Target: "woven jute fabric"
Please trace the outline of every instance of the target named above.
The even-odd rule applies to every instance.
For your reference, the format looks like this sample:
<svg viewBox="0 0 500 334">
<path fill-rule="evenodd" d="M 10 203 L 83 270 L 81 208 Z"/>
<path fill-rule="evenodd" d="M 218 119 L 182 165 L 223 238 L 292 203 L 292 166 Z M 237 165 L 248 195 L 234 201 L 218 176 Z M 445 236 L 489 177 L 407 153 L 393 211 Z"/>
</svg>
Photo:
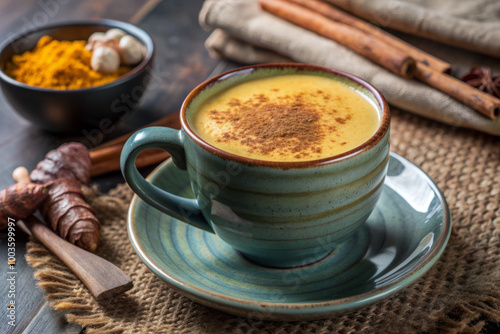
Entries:
<svg viewBox="0 0 500 334">
<path fill-rule="evenodd" d="M 102 242 L 96 253 L 122 268 L 133 280 L 135 288 L 107 303 L 99 304 L 79 280 L 56 258 L 37 241 L 29 241 L 27 260 L 35 269 L 35 275 L 54 309 L 68 311 L 67 320 L 84 326 L 88 333 L 335 333 L 479 333 L 487 320 L 500 323 L 500 144 L 495 137 L 468 130 L 454 128 L 393 109 L 391 136 L 392 150 L 409 159 L 422 168 L 437 184 L 443 192 L 451 209 L 453 224 L 452 236 L 443 255 L 430 271 L 411 285 L 391 297 L 371 306 L 343 315 L 311 322 L 267 322 L 255 317 L 251 319 L 229 315 L 195 303 L 172 290 L 140 261 L 128 240 L 126 228 L 127 209 L 133 193 L 126 185 L 120 185 L 108 194 L 89 198 L 102 223 Z"/>
</svg>

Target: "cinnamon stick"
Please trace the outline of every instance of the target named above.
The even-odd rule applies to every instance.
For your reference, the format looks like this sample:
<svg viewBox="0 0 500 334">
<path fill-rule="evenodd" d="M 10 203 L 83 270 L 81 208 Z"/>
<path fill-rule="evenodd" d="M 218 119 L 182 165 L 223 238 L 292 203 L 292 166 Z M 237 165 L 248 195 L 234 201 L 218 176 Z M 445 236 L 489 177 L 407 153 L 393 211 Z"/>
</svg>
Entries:
<svg viewBox="0 0 500 334">
<path fill-rule="evenodd" d="M 453 77 L 438 71 L 417 61 L 417 69 L 415 75 L 417 79 L 447 94 L 480 112 L 491 119 L 496 119 L 500 113 L 500 99 L 479 90 Z"/>
<path fill-rule="evenodd" d="M 91 167 L 91 176 L 96 176 L 111 172 L 120 170 L 120 157 L 123 146 L 126 141 L 136 130 L 107 142 L 95 147 L 89 152 L 92 164 Z M 136 161 L 136 166 L 139 168 L 145 167 L 163 161 L 169 157 L 168 153 L 161 150 L 147 150 L 139 155 Z M 177 111 L 143 127 L 158 126 L 165 126 L 177 129 L 181 128 L 179 114 Z"/>
<path fill-rule="evenodd" d="M 161 162 L 167 159 L 170 155 L 166 152 L 161 150 L 156 150 L 151 152 L 147 151 L 141 153 L 136 160 L 136 167 L 140 168 Z M 117 159 L 112 159 L 100 162 L 92 165 L 91 168 L 91 175 L 92 177 L 105 174 L 111 172 L 120 170 L 120 162 L 119 158 Z"/>
<path fill-rule="evenodd" d="M 292 2 L 293 2 L 310 9 L 336 22 L 342 23 L 355 28 L 368 34 L 375 38 L 388 44 L 398 49 L 414 59 L 416 61 L 422 62 L 431 68 L 444 73 L 448 73 L 451 68 L 450 64 L 413 46 L 365 21 L 336 8 L 331 5 L 318 0 L 286 0 Z"/>
<path fill-rule="evenodd" d="M 176 129 L 180 129 L 180 119 L 178 111 L 168 115 L 158 120 L 148 124 L 141 128 L 155 126 L 163 126 L 170 127 Z M 135 132 L 140 129 L 140 128 L 133 131 L 121 136 L 97 146 L 91 150 L 91 158 L 92 156 L 92 152 L 102 149 L 102 148 L 125 143 L 128 138 Z"/>
<path fill-rule="evenodd" d="M 88 153 L 90 153 L 91 161 L 92 165 L 105 161 L 107 161 L 115 158 L 119 160 L 120 154 L 121 156 L 121 151 L 123 147 L 123 143 L 119 143 L 112 146 L 108 146 L 97 149 L 92 150 Z"/>
<path fill-rule="evenodd" d="M 415 60 L 403 52 L 389 44 L 359 30 L 338 22 L 333 21 L 311 10 L 284 0 L 259 0 L 260 5 L 263 9 L 288 21 L 315 32 L 321 35 L 331 39 L 347 47 L 389 70 L 398 75 L 408 78 L 413 78 L 415 70 Z"/>
</svg>

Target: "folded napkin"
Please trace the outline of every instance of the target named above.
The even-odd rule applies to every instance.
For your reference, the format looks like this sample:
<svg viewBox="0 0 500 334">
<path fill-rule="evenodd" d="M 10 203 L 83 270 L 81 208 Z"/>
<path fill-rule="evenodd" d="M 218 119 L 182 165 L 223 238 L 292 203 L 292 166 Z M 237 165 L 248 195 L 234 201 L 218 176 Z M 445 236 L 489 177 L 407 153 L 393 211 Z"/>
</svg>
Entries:
<svg viewBox="0 0 500 334">
<path fill-rule="evenodd" d="M 500 136 L 500 119 L 491 120 L 458 101 L 439 91 L 417 81 L 401 78 L 339 44 L 263 11 L 259 6 L 257 0 L 206 0 L 200 13 L 200 22 L 206 29 L 216 29 L 206 42 L 206 46 L 211 53 L 243 63 L 256 63 L 292 60 L 297 62 L 310 63 L 337 69 L 357 75 L 372 84 L 381 91 L 391 105 L 453 126 L 470 128 Z M 493 72 L 500 72 L 500 62 Z"/>
</svg>

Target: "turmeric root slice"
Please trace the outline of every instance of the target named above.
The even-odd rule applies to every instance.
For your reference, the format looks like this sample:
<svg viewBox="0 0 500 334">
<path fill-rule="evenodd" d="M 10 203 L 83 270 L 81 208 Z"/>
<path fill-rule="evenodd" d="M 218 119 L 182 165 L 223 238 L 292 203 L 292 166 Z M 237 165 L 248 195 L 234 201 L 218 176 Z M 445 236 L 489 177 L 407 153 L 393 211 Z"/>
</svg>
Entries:
<svg viewBox="0 0 500 334">
<path fill-rule="evenodd" d="M 90 205 L 85 202 L 80 182 L 74 179 L 66 179 L 62 178 L 54 181 L 50 186 L 48 196 L 41 206 L 41 213 L 44 218 L 59 235 L 70 242 L 90 251 L 94 251 L 99 243 L 100 237 L 100 224 L 94 213 Z"/>
<path fill-rule="evenodd" d="M 71 142 L 62 145 L 56 149 L 48 152 L 45 157 L 45 159 L 38 163 L 37 168 L 31 172 L 30 177 L 33 182 L 44 183 L 60 178 L 75 179 L 86 185 L 90 184 L 90 175 L 91 159 L 87 148 L 82 144 L 75 142 Z"/>
<path fill-rule="evenodd" d="M 9 186 L 0 192 L 0 229 L 7 227 L 8 222 L 8 218 L 19 219 L 23 219 L 31 215 L 48 196 L 48 188 L 44 185 L 25 182 L 21 182 Z"/>
</svg>

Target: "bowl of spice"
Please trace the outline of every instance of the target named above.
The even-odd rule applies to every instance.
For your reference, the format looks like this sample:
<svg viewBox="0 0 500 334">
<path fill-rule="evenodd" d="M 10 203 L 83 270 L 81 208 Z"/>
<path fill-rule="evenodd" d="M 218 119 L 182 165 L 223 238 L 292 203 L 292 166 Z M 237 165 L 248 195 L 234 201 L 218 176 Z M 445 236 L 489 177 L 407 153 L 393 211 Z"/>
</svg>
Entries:
<svg viewBox="0 0 500 334">
<path fill-rule="evenodd" d="M 0 86 L 6 99 L 19 114 L 41 128 L 56 133 L 91 133 L 95 129 L 106 132 L 116 121 L 127 118 L 138 104 L 144 93 L 152 73 L 154 46 L 152 39 L 145 31 L 131 24 L 113 20 L 98 20 L 63 23 L 42 27 L 19 35 L 3 43 L 0 47 Z"/>
</svg>

